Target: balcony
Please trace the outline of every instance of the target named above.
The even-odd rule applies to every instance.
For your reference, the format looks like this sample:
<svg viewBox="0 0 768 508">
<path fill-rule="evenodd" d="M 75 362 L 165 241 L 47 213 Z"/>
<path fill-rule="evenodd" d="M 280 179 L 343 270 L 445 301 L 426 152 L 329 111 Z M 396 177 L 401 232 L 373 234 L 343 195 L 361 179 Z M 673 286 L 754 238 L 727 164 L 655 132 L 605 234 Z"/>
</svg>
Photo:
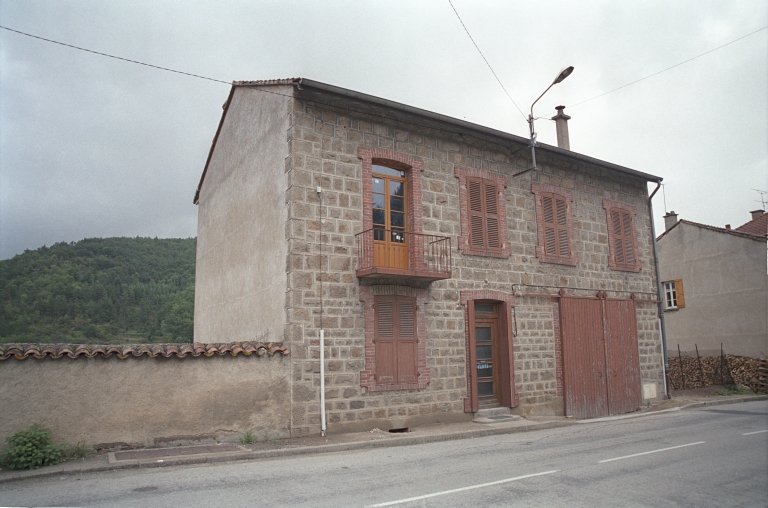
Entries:
<svg viewBox="0 0 768 508">
<path fill-rule="evenodd" d="M 357 234 L 356 239 L 358 255 L 358 267 L 356 273 L 363 285 L 392 283 L 410 285 L 422 285 L 433 281 L 451 278 L 452 256 L 450 237 L 408 232 L 378 228 L 373 228 Z"/>
</svg>

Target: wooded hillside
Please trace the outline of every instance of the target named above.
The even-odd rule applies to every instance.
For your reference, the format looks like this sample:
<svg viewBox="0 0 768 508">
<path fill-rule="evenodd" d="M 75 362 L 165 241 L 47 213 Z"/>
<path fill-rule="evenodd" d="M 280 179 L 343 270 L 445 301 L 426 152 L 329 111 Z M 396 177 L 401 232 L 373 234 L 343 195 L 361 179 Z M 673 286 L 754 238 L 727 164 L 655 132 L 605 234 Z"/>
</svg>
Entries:
<svg viewBox="0 0 768 508">
<path fill-rule="evenodd" d="M 73 343 L 92 343 L 102 344 L 192 341 L 196 239 L 94 238 L 71 243 L 59 243 L 22 254 L 0 262 L 0 342 Z"/>
</svg>

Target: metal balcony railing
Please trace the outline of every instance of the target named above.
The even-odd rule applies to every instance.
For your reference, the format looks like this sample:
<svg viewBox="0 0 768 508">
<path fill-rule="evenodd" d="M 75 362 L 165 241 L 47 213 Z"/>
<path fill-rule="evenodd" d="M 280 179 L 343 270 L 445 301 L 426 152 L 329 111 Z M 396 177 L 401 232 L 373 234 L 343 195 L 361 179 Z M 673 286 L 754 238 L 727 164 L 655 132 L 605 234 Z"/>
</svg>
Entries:
<svg viewBox="0 0 768 508">
<path fill-rule="evenodd" d="M 377 228 L 372 228 L 355 235 L 357 244 L 358 256 L 358 275 L 362 273 L 392 273 L 437 279 L 450 278 L 452 265 L 451 242 L 450 237 Z"/>
</svg>

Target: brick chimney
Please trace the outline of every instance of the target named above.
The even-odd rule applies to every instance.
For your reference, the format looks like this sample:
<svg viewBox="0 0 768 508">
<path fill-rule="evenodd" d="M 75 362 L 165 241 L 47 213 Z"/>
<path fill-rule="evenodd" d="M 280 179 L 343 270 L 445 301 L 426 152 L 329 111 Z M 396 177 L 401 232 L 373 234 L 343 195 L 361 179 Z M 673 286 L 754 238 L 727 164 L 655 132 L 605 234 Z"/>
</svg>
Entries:
<svg viewBox="0 0 768 508">
<path fill-rule="evenodd" d="M 678 220 L 678 216 L 674 211 L 670 211 L 664 216 L 665 226 L 665 231 L 667 231 L 673 227 L 677 222 Z"/>
<path fill-rule="evenodd" d="M 570 150 L 568 126 L 567 122 L 571 117 L 567 115 L 563 112 L 565 106 L 556 106 L 557 114 L 550 119 L 556 121 L 557 142 L 559 148 Z"/>
<path fill-rule="evenodd" d="M 750 212 L 752 219 L 753 220 L 754 220 L 760 217 L 765 214 L 764 210 L 760 209 L 758 209 Z"/>
</svg>

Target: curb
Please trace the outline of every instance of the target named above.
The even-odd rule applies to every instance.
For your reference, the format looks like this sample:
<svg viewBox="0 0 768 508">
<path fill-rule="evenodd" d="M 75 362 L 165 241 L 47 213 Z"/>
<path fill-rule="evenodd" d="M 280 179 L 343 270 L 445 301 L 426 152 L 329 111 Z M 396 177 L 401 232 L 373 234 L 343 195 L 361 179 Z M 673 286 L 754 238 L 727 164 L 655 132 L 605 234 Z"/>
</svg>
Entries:
<svg viewBox="0 0 768 508">
<path fill-rule="evenodd" d="M 167 457 L 159 460 L 153 459 L 122 461 L 114 463 L 84 465 L 78 468 L 64 464 L 42 469 L 12 473 L 0 478 L 0 484 L 25 479 L 131 469 L 151 468 L 265 459 L 369 449 L 443 442 L 566 427 L 580 424 L 597 423 L 656 415 L 688 409 L 745 402 L 768 400 L 768 395 L 757 395 L 718 400 L 694 402 L 682 406 L 664 410 L 577 421 L 554 421 L 521 425 L 510 427 L 486 428 L 431 435 L 395 437 L 379 441 L 361 441 L 314 446 L 308 446 L 259 451 L 215 453 L 181 457 Z"/>
</svg>

